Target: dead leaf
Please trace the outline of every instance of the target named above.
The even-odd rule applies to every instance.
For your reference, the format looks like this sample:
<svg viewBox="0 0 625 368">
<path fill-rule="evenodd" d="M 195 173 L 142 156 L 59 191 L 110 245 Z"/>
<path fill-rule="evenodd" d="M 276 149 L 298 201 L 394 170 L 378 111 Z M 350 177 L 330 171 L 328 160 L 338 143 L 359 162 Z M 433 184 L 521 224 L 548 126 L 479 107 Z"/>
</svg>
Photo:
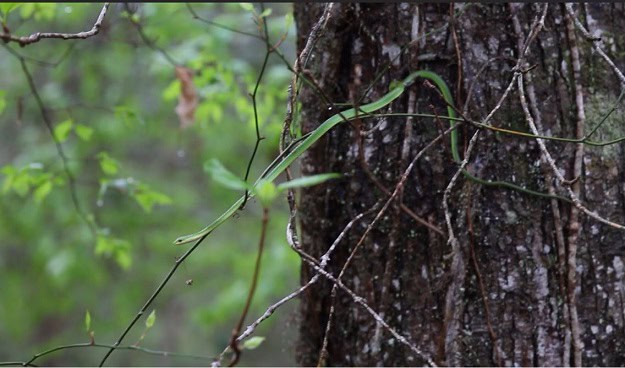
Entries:
<svg viewBox="0 0 625 368">
<path fill-rule="evenodd" d="M 180 127 L 183 129 L 189 127 L 194 123 L 194 116 L 199 100 L 196 88 L 193 83 L 193 70 L 178 65 L 175 70 L 177 79 L 180 81 L 181 87 L 178 104 L 175 109 L 175 111 L 179 118 L 180 122 Z"/>
</svg>

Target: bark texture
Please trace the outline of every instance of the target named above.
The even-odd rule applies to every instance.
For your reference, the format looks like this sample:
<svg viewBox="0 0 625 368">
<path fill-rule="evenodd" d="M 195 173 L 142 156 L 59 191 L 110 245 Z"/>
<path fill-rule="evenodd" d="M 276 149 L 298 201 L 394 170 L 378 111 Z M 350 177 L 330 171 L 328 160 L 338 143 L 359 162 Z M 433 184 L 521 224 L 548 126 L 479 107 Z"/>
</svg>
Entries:
<svg viewBox="0 0 625 368">
<path fill-rule="evenodd" d="M 446 238 L 420 224 L 399 207 L 400 202 L 447 234 L 442 206 L 443 192 L 458 166 L 452 160 L 448 137 L 419 159 L 400 195 L 364 240 L 342 280 L 390 325 L 440 365 L 569 365 L 576 364 L 617 366 L 625 364 L 625 234 L 574 211 L 569 203 L 535 197 L 506 189 L 486 187 L 460 177 L 449 204 L 460 251 L 452 254 Z M 305 68 L 332 102 L 366 103 L 378 99 L 389 90 L 391 82 L 422 68 L 435 71 L 448 81 L 457 105 L 461 110 L 470 95 L 466 114 L 479 122 L 493 109 L 513 76 L 512 69 L 534 21 L 540 16 L 544 4 L 336 4 Z M 337 127 L 306 153 L 301 167 L 304 175 L 332 172 L 344 173 L 346 179 L 304 190 L 300 203 L 302 248 L 319 259 L 350 220 L 388 196 L 374 184 L 374 179 L 392 191 L 414 155 L 448 126 L 446 121 L 425 118 L 383 117 L 365 119 Z M 617 78 L 574 27 L 563 4 L 550 4 L 543 29 L 528 49 L 526 67 L 534 66 L 525 79 L 527 99 L 544 135 L 574 138 L 580 136 L 580 108 L 587 134 L 610 108 L 621 91 Z M 386 366 L 423 365 L 425 361 L 399 342 L 345 293 L 338 291 L 325 364 L 332 366 Z M 584 204 L 614 222 L 625 223 L 625 162 L 622 144 L 579 149 L 575 144 L 549 141 L 545 144 L 568 179 L 581 169 L 577 187 Z M 542 161 L 536 140 L 483 130 L 467 168 L 480 178 L 507 181 L 540 191 L 566 195 L 554 183 L 550 168 Z M 317 364 L 329 315 L 331 283 L 323 279 L 302 296 L 298 363 L 308 366 Z M 574 5 L 585 27 L 601 32 L 607 54 L 623 69 L 625 6 L 621 4 Z M 384 112 L 446 114 L 445 105 L 439 94 L 419 80 Z M 300 94 L 303 133 L 309 132 L 334 113 L 312 88 L 304 84 Z M 516 87 L 491 121 L 494 126 L 529 132 Z M 336 276 L 376 213 L 359 220 L 332 256 L 327 269 Z M 295 10 L 300 51 L 325 4 L 296 3 Z M 625 115 L 617 109 L 593 136 L 595 142 L 625 136 Z M 466 125 L 461 128 L 459 148 L 462 153 L 475 128 Z M 301 279 L 304 284 L 315 275 L 314 270 L 303 265 Z"/>
</svg>

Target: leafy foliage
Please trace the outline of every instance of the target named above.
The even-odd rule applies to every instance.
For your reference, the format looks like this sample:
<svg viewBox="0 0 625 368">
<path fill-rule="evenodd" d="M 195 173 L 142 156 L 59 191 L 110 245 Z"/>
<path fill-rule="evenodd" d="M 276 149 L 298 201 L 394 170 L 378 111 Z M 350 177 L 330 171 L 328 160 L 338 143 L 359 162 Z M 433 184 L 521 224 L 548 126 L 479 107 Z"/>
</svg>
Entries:
<svg viewBox="0 0 625 368">
<path fill-rule="evenodd" d="M 53 140 L 44 123 L 17 59 L 1 48 L 0 95 L 0 190 L 0 266 L 0 314 L 6 316 L 0 329 L 0 356 L 22 358 L 55 344 L 75 342 L 93 329 L 91 316 L 97 316 L 98 342 L 113 342 L 182 250 L 170 244 L 176 236 L 196 229 L 219 214 L 239 193 L 215 184 L 203 169 L 209 157 L 242 176 L 255 139 L 253 111 L 249 95 L 256 81 L 266 45 L 256 39 L 194 21 L 184 4 L 142 4 L 131 14 L 120 4 L 112 4 L 101 32 L 94 39 L 65 41 L 45 40 L 24 48 L 7 45 L 28 59 L 27 64 L 53 124 L 53 135 L 62 145 L 76 183 L 76 196 L 88 219 L 96 225 L 95 232 L 86 225 L 71 201 L 69 181 Z M 257 205 L 252 201 L 238 219 L 217 232 L 183 266 L 159 298 L 159 324 L 153 316 L 143 345 L 157 348 L 165 345 L 179 351 L 214 353 L 221 349 L 244 300 L 258 234 Z M 2 20 L 15 36 L 41 31 L 73 32 L 87 29 L 100 10 L 100 4 L 70 4 L 16 3 L 1 5 Z M 260 314 L 266 305 L 297 284 L 297 258 L 284 242 L 285 211 L 274 210 L 268 233 L 266 262 L 273 263 L 264 274 L 250 315 Z M 290 74 L 279 59 L 272 57 L 258 95 L 258 111 L 264 140 L 250 177 L 255 178 L 275 154 Z M 132 22 L 139 22 L 148 38 L 190 70 L 198 100 L 193 123 L 181 130 L 175 110 L 182 84 L 163 54 L 145 44 Z M 241 31 L 258 33 L 249 10 L 235 4 L 192 4 L 193 8 L 203 17 Z M 278 40 L 286 28 L 290 7 L 284 3 L 264 12 L 272 40 Z M 139 354 L 120 354 L 108 362 L 114 365 L 154 365 L 156 358 Z M 92 354 L 66 354 L 62 364 L 93 365 Z M 267 337 L 287 338 L 267 329 L 273 321 L 260 329 Z M 169 365 L 185 365 L 189 360 L 160 359 Z M 130 339 L 139 339 L 141 331 L 132 331 Z M 84 326 L 73 317 L 85 314 Z M 56 360 L 41 360 L 39 364 L 54 364 Z M 283 202 L 271 205 L 284 208 Z"/>
<path fill-rule="evenodd" d="M 85 329 L 87 332 L 91 331 L 91 316 L 89 312 L 89 310 L 87 310 L 85 316 Z"/>
<path fill-rule="evenodd" d="M 255 336 L 250 338 L 243 343 L 243 348 L 246 349 L 251 350 L 255 349 L 260 346 L 265 339 L 265 337 Z"/>
</svg>

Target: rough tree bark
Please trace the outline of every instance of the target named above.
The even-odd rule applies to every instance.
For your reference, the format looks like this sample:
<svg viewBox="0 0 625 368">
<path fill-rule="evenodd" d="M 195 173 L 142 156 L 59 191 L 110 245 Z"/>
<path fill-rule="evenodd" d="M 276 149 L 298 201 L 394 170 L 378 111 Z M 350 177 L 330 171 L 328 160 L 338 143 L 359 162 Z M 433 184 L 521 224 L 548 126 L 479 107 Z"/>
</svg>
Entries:
<svg viewBox="0 0 625 368">
<path fill-rule="evenodd" d="M 363 242 L 342 280 L 398 331 L 440 365 L 576 365 L 625 365 L 625 233 L 591 219 L 566 202 L 540 198 L 506 189 L 481 186 L 460 176 L 449 202 L 459 251 L 451 252 L 442 204 L 444 190 L 459 166 L 452 161 L 448 136 L 419 160 L 402 191 L 400 201 L 417 215 L 443 230 L 444 237 L 413 220 L 395 201 Z M 493 109 L 513 76 L 513 67 L 534 22 L 539 18 L 545 4 L 336 4 L 305 68 L 333 102 L 353 102 L 366 93 L 363 103 L 376 100 L 389 90 L 390 83 L 417 69 L 430 69 L 441 75 L 451 87 L 457 106 L 462 109 L 471 91 L 466 114 L 479 121 Z M 387 196 L 367 172 L 392 192 L 412 157 L 449 125 L 435 119 L 386 117 L 365 119 L 338 127 L 306 154 L 302 167 L 303 174 L 342 172 L 346 179 L 304 190 L 299 206 L 302 249 L 319 258 L 351 219 Z M 615 75 L 568 18 L 564 4 L 550 4 L 543 28 L 528 49 L 524 86 L 530 112 L 544 134 L 563 137 L 581 137 L 600 121 L 622 90 Z M 617 223 L 625 223 L 625 162 L 622 144 L 596 147 L 549 141 L 545 144 L 568 180 L 581 173 L 573 187 L 588 208 Z M 400 343 L 345 293 L 339 290 L 328 340 L 327 365 L 375 366 L 421 365 L 427 362 Z M 480 178 L 509 181 L 536 190 L 566 195 L 542 157 L 536 140 L 482 130 L 467 168 Z M 332 283 L 322 280 L 302 295 L 298 363 L 308 366 L 317 365 L 330 308 Z M 584 26 L 602 33 L 604 48 L 619 68 L 623 69 L 625 10 L 624 4 L 573 5 Z M 419 80 L 384 112 L 412 112 L 446 114 L 440 95 Z M 303 133 L 312 130 L 333 113 L 313 89 L 304 83 L 300 95 Z M 530 132 L 516 86 L 490 122 L 495 126 Z M 336 276 L 375 213 L 356 223 L 330 260 L 328 270 Z M 300 51 L 323 10 L 324 4 L 296 3 L 295 10 Z M 607 140 L 625 135 L 624 114 L 617 110 L 606 121 L 592 139 Z M 463 124 L 459 146 L 462 154 L 476 128 Z M 304 284 L 316 273 L 304 264 L 301 277 Z"/>
</svg>

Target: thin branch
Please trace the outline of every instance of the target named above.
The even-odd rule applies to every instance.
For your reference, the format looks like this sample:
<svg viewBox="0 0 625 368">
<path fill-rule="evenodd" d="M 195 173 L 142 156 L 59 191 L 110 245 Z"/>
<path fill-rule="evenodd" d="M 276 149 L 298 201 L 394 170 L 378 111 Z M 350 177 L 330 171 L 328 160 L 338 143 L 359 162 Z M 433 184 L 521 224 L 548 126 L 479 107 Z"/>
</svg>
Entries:
<svg viewBox="0 0 625 368">
<path fill-rule="evenodd" d="M 6 33 L 0 33 L 0 37 L 5 43 L 12 42 L 17 42 L 22 47 L 39 41 L 42 39 L 86 39 L 96 35 L 99 33 L 101 26 L 110 4 L 105 2 L 93 27 L 90 30 L 77 33 L 62 33 L 50 32 L 52 33 L 39 32 L 26 36 L 19 37 Z"/>
<path fill-rule="evenodd" d="M 255 264 L 253 273 L 252 280 L 244 308 L 237 324 L 233 330 L 230 341 L 229 346 L 234 352 L 234 356 L 229 365 L 231 367 L 236 365 L 240 358 L 240 351 L 237 343 L 237 339 L 245 320 L 255 292 L 258 280 L 261 266 L 261 261 L 263 253 L 266 236 L 268 221 L 269 223 L 269 209 L 265 206 L 263 209 L 263 214 L 261 222 L 261 232 Z"/>
<path fill-rule="evenodd" d="M 369 233 L 380 219 L 393 201 L 401 191 L 413 167 L 423 154 L 432 147 L 446 135 L 450 133 L 460 125 L 454 125 L 428 143 L 425 147 L 418 152 L 407 167 L 401 176 L 399 181 L 395 187 L 394 191 L 372 221 L 367 227 L 345 262 L 337 278 L 340 281 L 350 264 L 352 260 Z M 325 360 L 327 356 L 327 347 L 330 329 L 334 312 L 334 306 L 336 299 L 338 285 L 336 282 L 331 290 L 331 307 L 320 353 L 318 365 L 321 365 Z"/>
<path fill-rule="evenodd" d="M 306 257 L 302 257 L 302 260 L 308 264 L 318 273 L 319 273 L 330 281 L 335 284 L 349 295 L 352 300 L 365 309 L 365 311 L 373 317 L 375 321 L 381 325 L 390 333 L 402 344 L 408 347 L 412 351 L 427 362 L 430 366 L 435 367 L 437 366 L 430 357 L 415 345 L 389 325 L 376 311 L 365 302 L 363 298 L 356 294 L 339 280 L 310 260 Z M 413 339 L 409 336 L 411 340 Z"/>
<path fill-rule="evenodd" d="M 538 106 L 538 102 L 534 86 L 532 80 L 532 73 L 529 71 L 523 75 L 528 84 L 528 92 L 529 104 L 535 119 L 537 127 L 542 131 L 542 118 Z M 546 332 L 544 324 L 546 324 L 544 313 L 546 306 L 545 295 L 540 295 L 537 292 L 538 303 L 537 344 L 546 345 Z M 540 238 L 538 229 L 535 229 L 535 236 L 532 242 L 531 252 L 538 270 L 534 271 L 538 274 L 547 274 L 547 267 L 540 254 L 540 248 L 543 242 Z M 513 14 L 512 21 L 517 40 L 517 53 L 522 53 L 523 33 L 520 22 L 517 15 L 513 10 L 513 5 L 509 5 Z M 550 194 L 555 193 L 555 189 L 552 184 L 552 174 L 544 165 L 540 165 L 544 173 Z M 538 364 L 544 364 L 541 360 L 545 358 L 544 352 L 538 351 Z M 557 201 L 552 200 L 552 211 L 557 209 L 559 218 L 559 210 Z M 570 333 L 570 324 L 565 324 L 565 335 Z M 563 309 L 569 310 L 568 299 L 564 305 Z M 541 281 L 537 281 L 537 287 L 542 288 Z M 583 137 L 583 133 L 576 136 Z M 581 142 L 577 146 L 584 146 Z M 555 230 L 562 232 L 561 228 Z M 538 280 L 544 280 L 541 276 Z M 556 226 L 560 226 L 559 222 Z M 548 282 L 545 278 L 544 282 Z"/>
<path fill-rule="evenodd" d="M 295 112 L 295 103 L 298 93 L 298 89 L 297 87 L 300 76 L 300 72 L 312 51 L 314 45 L 331 16 L 331 12 L 334 6 L 334 3 L 328 3 L 325 7 L 321 16 L 311 29 L 306 44 L 296 59 L 293 67 L 291 68 L 289 64 L 283 56 L 283 59 L 285 63 L 294 74 L 289 87 L 287 99 L 287 110 L 280 138 L 280 150 L 282 151 L 288 143 L 286 138 L 290 130 L 294 112 Z M 277 54 L 281 56 L 282 54 L 278 52 Z"/>
<path fill-rule="evenodd" d="M 207 233 L 202 237 L 178 259 L 176 261 L 161 283 L 157 287 L 156 289 L 126 328 L 119 337 L 115 344 L 110 349 L 102 359 L 99 366 L 103 366 L 112 353 L 121 343 L 125 337 L 151 304 L 161 292 L 169 281 L 178 268 L 198 247 L 210 233 Z M 170 62 L 175 63 L 172 59 Z"/>
<path fill-rule="evenodd" d="M 444 238 L 445 238 L 445 234 L 440 228 L 424 219 L 419 216 L 407 206 L 402 201 L 399 204 L 401 210 L 418 223 L 426 227 Z M 388 196 L 392 196 L 392 192 L 382 184 L 369 168 L 364 158 L 363 149 L 362 151 L 362 144 L 360 147 L 360 153 L 359 153 L 361 165 L 363 170 L 378 189 Z"/>
<path fill-rule="evenodd" d="M 609 226 L 621 230 L 625 230 L 625 226 L 611 221 L 604 218 L 595 212 L 590 210 L 583 205 L 576 194 L 575 194 L 567 183 L 571 183 L 571 181 L 564 178 L 560 170 L 557 166 L 553 158 L 547 149 L 543 140 L 541 139 L 536 139 L 537 142 L 548 163 L 552 169 L 557 178 L 565 189 L 575 206 L 592 218 Z M 526 117 L 527 122 L 534 134 L 539 135 L 539 133 L 534 123 L 534 121 L 529 111 L 525 95 L 522 76 L 518 80 L 519 93 L 522 107 Z"/>
<path fill-rule="evenodd" d="M 244 181 L 247 182 L 253 162 L 258 150 L 260 143 L 264 138 L 260 134 L 259 121 L 258 117 L 256 96 L 266 68 L 270 54 L 271 54 L 272 50 L 270 46 L 269 39 L 268 29 L 266 21 L 260 17 L 258 17 L 258 22 L 262 22 L 263 32 L 264 30 L 264 38 L 266 41 L 266 51 L 263 63 L 260 71 L 253 91 L 250 95 L 253 106 L 256 139 L 253 151 L 247 165 Z M 250 194 L 246 188 L 244 195 L 244 200 L 239 209 L 244 209 Z M 264 10 L 264 4 L 261 3 L 261 15 Z"/>
<path fill-rule="evenodd" d="M 15 364 L 17 362 L 0 362 L 0 366 L 18 365 L 23 366 L 34 366 L 34 361 L 45 356 L 55 352 L 71 349 L 95 347 L 100 348 L 111 348 L 113 345 L 105 344 L 100 344 L 93 342 L 86 343 L 79 343 L 59 346 L 51 348 L 40 353 L 35 354 L 28 362 L 19 362 Z M 125 350 L 130 350 L 139 351 L 147 354 L 156 355 L 167 357 L 167 356 L 184 358 L 205 360 L 209 361 L 214 358 L 207 356 L 193 355 L 150 349 L 141 347 L 134 345 L 128 346 L 120 346 L 116 349 Z"/>
<path fill-rule="evenodd" d="M 379 323 L 397 339 L 401 343 L 405 345 L 414 352 L 428 362 L 429 366 L 436 367 L 436 365 L 429 356 L 417 347 L 409 342 L 403 335 L 401 335 L 384 321 L 380 314 L 375 312 L 364 300 L 364 299 L 356 294 L 339 280 L 338 280 L 319 266 L 314 258 L 301 249 L 300 245 L 289 241 L 289 246 L 300 255 L 301 259 L 314 269 L 317 273 L 325 277 L 330 281 L 336 284 L 350 296 L 355 302 L 361 306 Z M 287 237 L 287 240 L 296 240 L 296 239 Z"/>
<path fill-rule="evenodd" d="M 264 314 L 247 327 L 241 335 L 237 337 L 236 341 L 239 343 L 245 339 L 253 333 L 260 323 L 267 319 L 281 306 L 287 302 L 295 298 L 311 286 L 317 282 L 320 276 L 319 274 L 315 274 L 307 283 L 267 308 Z M 326 267 L 331 255 L 334 251 L 340 242 L 346 235 L 353 225 L 364 216 L 372 212 L 381 203 L 379 202 L 368 210 L 355 216 L 345 227 L 335 240 L 328 250 L 320 259 L 321 261 L 319 265 L 323 270 Z M 222 352 L 216 362 L 220 362 L 230 347 L 228 345 Z"/>
<path fill-rule="evenodd" d="M 126 19 L 136 27 L 137 31 L 144 42 L 148 47 L 160 53 L 165 59 L 168 63 L 175 67 L 180 65 L 167 51 L 159 46 L 146 35 L 143 29 L 143 25 L 131 16 Z M 124 5 L 130 14 L 129 3 L 125 3 Z"/>
<path fill-rule="evenodd" d="M 435 118 L 464 123 L 468 123 L 479 129 L 485 129 L 504 134 L 513 135 L 522 138 L 535 139 L 539 139 L 569 143 L 582 143 L 586 145 L 600 147 L 616 144 L 625 141 L 625 136 L 616 138 L 608 141 L 591 141 L 590 138 L 597 130 L 617 108 L 625 95 L 625 88 L 619 96 L 614 104 L 592 130 L 581 139 L 552 136 L 538 135 L 531 133 L 498 127 L 476 121 L 469 118 L 463 115 L 459 118 L 423 113 L 362 113 L 365 115 L 359 115 L 359 118 L 398 116 L 407 116 L 431 118 Z M 348 120 L 353 120 L 357 117 L 355 117 Z"/>
<path fill-rule="evenodd" d="M 41 115 L 44 123 L 51 137 L 55 144 L 57 152 L 68 180 L 70 195 L 72 202 L 79 217 L 86 223 L 94 237 L 97 235 L 97 226 L 82 209 L 78 197 L 75 177 L 74 176 L 69 168 L 68 159 L 61 143 L 54 133 L 53 123 L 48 114 L 44 103 L 39 93 L 29 69 L 24 58 L 9 47 L 5 47 L 8 51 L 18 59 L 31 92 L 34 97 Z"/>
<path fill-rule="evenodd" d="M 206 24 L 229 31 L 235 33 L 263 40 L 263 37 L 253 33 L 238 30 L 207 19 L 200 17 L 197 13 L 191 6 L 189 3 L 185 3 L 186 7 L 193 17 L 193 19 L 196 19 Z"/>
<path fill-rule="evenodd" d="M 476 143 L 480 132 L 478 129 L 474 134 L 470 140 L 465 156 L 449 183 L 444 192 L 443 199 L 443 206 L 446 222 L 448 229 L 448 242 L 452 249 L 452 255 L 451 272 L 453 275 L 453 279 L 446 293 L 445 306 L 445 318 L 444 322 L 445 330 L 445 350 L 447 356 L 455 356 L 455 348 L 457 345 L 457 338 L 460 327 L 460 316 L 462 312 L 462 304 L 459 305 L 460 297 L 463 292 L 462 286 L 465 280 L 466 266 L 466 261 L 459 242 L 454 233 L 448 201 L 453 187 L 458 178 L 468 163 L 469 156 Z M 521 67 L 525 56 L 532 41 L 543 27 L 548 7 L 546 3 L 543 9 L 541 17 L 536 19 L 524 44 L 521 49 L 522 50 L 513 69 L 515 72 L 508 86 L 494 107 L 481 122 L 486 125 L 489 121 L 499 109 L 511 91 L 518 76 L 518 71 Z M 459 363 L 450 361 L 446 363 L 453 365 Z"/>
<path fill-rule="evenodd" d="M 569 15 L 574 21 L 576 28 L 581 31 L 584 37 L 591 41 L 594 48 L 597 52 L 606 62 L 612 69 L 617 76 L 619 80 L 622 87 L 625 88 L 625 77 L 618 67 L 615 64 L 606 54 L 601 46 L 602 42 L 600 37 L 593 36 L 583 25 L 576 16 L 572 8 L 572 4 L 568 3 L 564 5 Z"/>
<path fill-rule="evenodd" d="M 463 160 L 445 190 L 443 197 L 443 206 L 448 232 L 448 244 L 450 244 L 452 249 L 452 260 L 450 268 L 450 272 L 452 275 L 452 280 L 447 290 L 445 298 L 444 317 L 443 325 L 444 327 L 444 342 L 445 352 L 447 356 L 455 356 L 457 341 L 460 329 L 460 318 L 464 308 L 464 304 L 461 299 L 463 292 L 463 286 L 466 275 L 466 262 L 458 240 L 454 234 L 448 202 L 452 189 L 460 174 L 464 172 L 465 168 L 468 163 L 470 155 L 477 141 L 480 132 L 478 129 L 471 138 Z M 451 359 L 446 359 L 448 365 L 459 365 L 460 361 L 451 361 Z"/>
<path fill-rule="evenodd" d="M 187 257 L 191 255 L 210 233 L 207 233 L 202 237 L 180 257 L 176 259 L 175 263 L 163 280 L 157 287 L 156 289 L 126 328 L 116 341 L 110 348 L 98 365 L 102 367 L 114 350 L 117 349 L 125 337 L 136 323 L 143 315 L 152 303 L 161 292 L 162 291 L 177 269 L 184 261 Z"/>
<path fill-rule="evenodd" d="M 291 130 L 291 126 L 296 108 L 296 100 L 299 92 L 298 83 L 298 78 L 302 77 L 300 70 L 304 68 L 308 61 L 315 44 L 323 31 L 332 15 L 332 11 L 334 8 L 334 3 L 328 3 L 324 8 L 321 16 L 313 26 L 309 33 L 308 38 L 304 47 L 297 57 L 292 67 L 278 48 L 272 48 L 277 55 L 282 59 L 287 67 L 294 74 L 288 89 L 286 112 L 282 129 L 279 140 L 279 150 L 282 154 L 287 148 L 287 137 L 292 138 L 289 134 Z M 295 192 L 290 187 L 287 191 L 287 200 L 289 207 L 289 219 L 287 225 L 287 239 L 290 246 L 300 254 L 305 253 L 300 249 L 295 249 L 294 245 L 298 242 L 296 221 L 297 217 L 297 205 L 295 199 Z M 292 177 L 290 167 L 285 170 L 286 179 L 290 181 Z M 318 87 L 321 96 L 325 96 L 322 90 Z M 271 47 L 268 39 L 266 39 L 267 47 Z M 307 81 L 303 76 L 302 80 Z"/>
<path fill-rule="evenodd" d="M 52 62 L 50 61 L 41 60 L 28 56 L 20 54 L 16 51 L 11 49 L 14 55 L 18 55 L 26 61 L 45 67 L 54 68 L 61 64 L 61 63 L 67 59 L 67 58 L 78 44 L 79 43 L 71 43 L 61 55 L 58 60 Z M 10 47 L 6 45 L 2 45 L 7 49 L 10 49 Z"/>
</svg>

